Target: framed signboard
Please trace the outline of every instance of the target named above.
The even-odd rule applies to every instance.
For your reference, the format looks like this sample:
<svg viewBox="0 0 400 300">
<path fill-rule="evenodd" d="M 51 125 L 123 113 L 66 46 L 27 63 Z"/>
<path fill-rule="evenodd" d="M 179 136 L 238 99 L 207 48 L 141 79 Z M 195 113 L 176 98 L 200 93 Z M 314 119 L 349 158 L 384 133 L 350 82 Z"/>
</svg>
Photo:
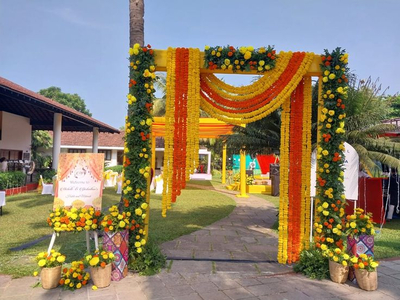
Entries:
<svg viewBox="0 0 400 300">
<path fill-rule="evenodd" d="M 104 155 L 103 153 L 61 153 L 59 157 L 59 162 L 57 172 L 57 176 L 53 209 L 61 207 L 72 208 L 93 207 L 97 210 L 101 210 L 102 202 L 103 183 Z"/>
</svg>

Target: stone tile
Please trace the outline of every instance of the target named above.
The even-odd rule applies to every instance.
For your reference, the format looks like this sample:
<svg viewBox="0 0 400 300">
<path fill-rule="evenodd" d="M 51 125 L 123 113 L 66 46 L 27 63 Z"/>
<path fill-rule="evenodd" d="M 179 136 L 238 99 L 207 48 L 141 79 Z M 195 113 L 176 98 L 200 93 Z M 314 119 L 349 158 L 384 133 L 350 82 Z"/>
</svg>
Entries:
<svg viewBox="0 0 400 300">
<path fill-rule="evenodd" d="M 196 292 L 191 288 L 191 286 L 187 284 L 185 285 L 179 285 L 169 286 L 168 288 L 170 292 L 171 296 L 175 297 L 178 296 L 186 296 Z"/>
<path fill-rule="evenodd" d="M 192 289 L 199 293 L 206 291 L 209 292 L 218 291 L 219 289 L 214 283 L 210 281 L 207 281 L 205 282 L 192 283 L 191 285 Z"/>
<path fill-rule="evenodd" d="M 146 294 L 142 293 L 135 293 L 135 294 L 128 292 L 121 292 L 120 294 L 119 292 L 116 299 L 121 300 L 129 299 L 142 300 L 158 299 L 159 298 L 148 297 Z M 107 300 L 106 298 L 103 300 Z M 96 298 L 93 299 L 97 300 Z M 89 299 L 92 300 L 92 298 Z M 113 297 L 112 299 L 114 299 Z"/>
<path fill-rule="evenodd" d="M 142 291 L 145 296 L 149 299 L 159 298 L 166 297 L 172 297 L 168 288 L 164 287 L 150 287 L 146 288 L 142 288 Z M 122 298 L 121 296 L 121 299 L 135 299 L 133 298 Z"/>
<path fill-rule="evenodd" d="M 254 264 L 250 263 L 239 263 L 221 262 L 216 262 L 216 268 L 217 272 L 245 272 L 258 273 L 257 269 L 255 268 Z"/>
<path fill-rule="evenodd" d="M 238 278 L 240 279 L 236 279 L 236 282 L 243 287 L 251 286 L 255 285 L 259 285 L 262 283 L 256 279 L 252 278 Z"/>
<path fill-rule="evenodd" d="M 289 285 L 285 282 L 277 282 L 273 284 L 267 284 L 252 286 L 247 287 L 246 289 L 250 292 L 256 296 L 262 296 L 271 295 L 279 293 L 284 293 L 289 291 L 290 289 L 290 285 Z"/>
<path fill-rule="evenodd" d="M 230 299 L 227 295 L 220 291 L 217 292 L 207 293 L 200 293 L 200 295 L 202 299 L 211 300 L 230 300 Z"/>
<path fill-rule="evenodd" d="M 293 271 L 292 267 L 289 266 L 276 263 L 257 263 L 257 266 L 258 270 L 262 273 L 271 274 L 284 274 L 293 272 Z"/>
<path fill-rule="evenodd" d="M 66 300 L 79 299 L 88 299 L 88 291 L 86 287 L 81 289 L 73 291 L 66 290 L 62 290 L 60 294 L 60 299 Z"/>
<path fill-rule="evenodd" d="M 186 279 L 181 275 L 178 273 L 166 273 L 168 274 L 158 275 L 157 276 L 163 283 L 166 287 L 168 287 L 176 285 L 183 285 L 188 283 Z"/>
<path fill-rule="evenodd" d="M 183 276 L 189 284 L 193 284 L 205 282 L 210 282 L 211 275 L 209 274 L 191 273 L 181 273 L 181 276 Z"/>
<path fill-rule="evenodd" d="M 208 242 L 215 243 L 224 243 L 225 241 L 224 237 L 222 237 L 219 235 L 212 235 L 210 236 L 199 236 L 196 238 L 196 242 L 199 243 L 210 243 Z"/>
<path fill-rule="evenodd" d="M 194 250 L 193 249 L 185 250 L 177 249 L 179 250 L 173 249 L 166 249 L 162 251 L 164 255 L 166 255 L 169 259 L 172 258 L 193 258 L 193 254 Z"/>
<path fill-rule="evenodd" d="M 190 235 L 203 236 L 209 236 L 210 234 L 210 230 L 204 229 L 203 230 L 199 230 L 190 234 Z"/>
<path fill-rule="evenodd" d="M 211 231 L 210 234 L 212 236 L 238 236 L 238 234 L 236 230 L 219 230 L 217 231 Z"/>
<path fill-rule="evenodd" d="M 247 299 L 255 296 L 246 289 L 242 287 L 239 288 L 226 290 L 224 290 L 224 293 L 232 299 L 236 300 L 241 299 Z"/>
<path fill-rule="evenodd" d="M 231 257 L 230 252 L 226 251 L 211 251 L 195 250 L 194 253 L 194 257 L 197 259 L 231 259 Z"/>
<path fill-rule="evenodd" d="M 212 246 L 213 251 L 239 251 L 237 252 L 244 251 L 242 252 L 246 251 L 246 249 L 243 244 L 231 243 L 225 243 L 217 244 L 213 243 Z"/>
<path fill-rule="evenodd" d="M 212 277 L 210 280 L 217 286 L 219 290 L 224 290 L 240 288 L 241 287 L 235 280 L 228 278 L 231 276 L 225 276 L 227 277 L 222 276 L 218 276 L 216 277 Z"/>
<path fill-rule="evenodd" d="M 31 286 L 22 284 L 18 286 L 19 285 L 14 284 L 14 280 L 10 283 L 14 285 L 11 286 L 11 285 L 7 287 L 1 297 L 5 298 L 8 297 L 13 297 L 18 296 L 21 298 L 19 299 L 26 298 L 30 298 L 28 297 L 32 292 L 32 288 Z M 21 283 L 23 282 L 21 281 L 20 281 Z"/>
<path fill-rule="evenodd" d="M 8 275 L 1 275 L 0 273 L 0 288 L 2 288 L 8 286 L 8 285 L 11 281 L 12 277 Z"/>
<path fill-rule="evenodd" d="M 147 300 L 147 298 L 143 298 L 139 295 L 134 295 L 130 293 L 122 293 L 122 294 L 115 295 L 117 294 L 107 295 L 102 295 L 104 294 L 91 296 L 87 299 L 92 300 L 113 300 L 126 299 L 130 299 L 125 297 L 135 297 L 135 299 L 140 300 Z"/>
<path fill-rule="evenodd" d="M 99 294 L 104 295 L 114 295 L 119 291 L 123 290 L 130 287 L 133 284 L 115 285 L 114 286 L 113 281 L 110 285 L 110 286 L 103 288 L 99 288 L 96 290 L 92 290 L 92 285 L 89 285 L 88 288 L 88 296 L 91 297 L 95 297 L 96 295 L 98 296 Z"/>
<path fill-rule="evenodd" d="M 177 247 L 177 249 L 182 250 L 211 250 L 211 243 L 207 242 L 203 243 L 180 243 Z"/>
<path fill-rule="evenodd" d="M 203 300 L 203 298 L 202 298 L 196 293 L 194 294 L 192 294 L 183 296 L 179 296 L 172 298 L 175 300 Z"/>
<path fill-rule="evenodd" d="M 174 260 L 171 268 L 170 273 L 191 273 L 195 272 L 200 273 L 211 273 L 212 271 L 212 262 L 204 261 L 182 261 Z"/>
<path fill-rule="evenodd" d="M 38 277 L 32 277 L 28 276 L 26 277 L 25 277 L 14 279 L 10 282 L 8 286 L 11 287 L 28 286 L 30 287 L 36 284 L 38 281 L 39 280 Z"/>
<path fill-rule="evenodd" d="M 59 288 L 54 289 L 50 290 L 46 290 L 41 287 L 36 287 L 38 288 L 33 288 L 31 295 L 29 296 L 29 300 L 33 300 L 50 299 L 57 299 L 59 298 L 61 293 L 61 289 Z M 1 300 L 1 296 L 0 298 Z"/>
</svg>

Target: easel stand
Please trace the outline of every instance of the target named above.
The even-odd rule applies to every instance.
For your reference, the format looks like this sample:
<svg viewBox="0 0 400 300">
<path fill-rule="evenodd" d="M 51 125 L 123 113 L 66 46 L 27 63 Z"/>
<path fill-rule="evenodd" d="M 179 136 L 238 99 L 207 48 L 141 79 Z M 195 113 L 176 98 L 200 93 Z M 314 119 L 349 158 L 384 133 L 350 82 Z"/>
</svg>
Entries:
<svg viewBox="0 0 400 300">
<path fill-rule="evenodd" d="M 57 234 L 55 231 L 54 231 L 52 235 L 50 243 L 47 252 L 49 256 L 54 245 Z M 89 231 L 86 231 L 86 240 L 87 252 L 90 253 L 90 236 Z M 98 250 L 99 250 L 98 238 L 98 234 L 97 231 L 93 231 L 94 238 L 95 244 L 95 249 Z"/>
</svg>

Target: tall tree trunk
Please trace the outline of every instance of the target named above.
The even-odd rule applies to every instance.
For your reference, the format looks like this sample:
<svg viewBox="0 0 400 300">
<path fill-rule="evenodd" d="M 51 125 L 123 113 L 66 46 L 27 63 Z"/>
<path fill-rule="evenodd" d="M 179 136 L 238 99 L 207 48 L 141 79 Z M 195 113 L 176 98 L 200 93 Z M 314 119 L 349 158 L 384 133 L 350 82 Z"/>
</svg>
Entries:
<svg viewBox="0 0 400 300">
<path fill-rule="evenodd" d="M 139 43 L 142 47 L 144 44 L 144 0 L 129 0 L 129 4 L 130 26 L 130 48 L 131 46 L 132 48 L 135 43 Z"/>
</svg>

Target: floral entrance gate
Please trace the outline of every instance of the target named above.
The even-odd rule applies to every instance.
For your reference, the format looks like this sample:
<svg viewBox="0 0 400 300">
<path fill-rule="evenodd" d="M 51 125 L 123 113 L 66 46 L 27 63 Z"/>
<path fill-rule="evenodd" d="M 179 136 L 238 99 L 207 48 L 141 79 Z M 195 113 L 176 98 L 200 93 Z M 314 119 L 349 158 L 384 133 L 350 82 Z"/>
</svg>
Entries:
<svg viewBox="0 0 400 300">
<path fill-rule="evenodd" d="M 341 246 L 341 218 L 344 213 L 342 158 L 344 149 L 342 139 L 346 90 L 347 54 L 338 48 L 334 51 L 321 56 L 302 52 L 281 52 L 277 54 L 273 47 L 255 49 L 251 47 L 206 47 L 203 54 L 198 49 L 172 48 L 165 50 L 153 50 L 150 45 L 143 47 L 137 44 L 130 50 L 130 92 L 128 96 L 128 114 L 126 118 L 126 128 L 123 193 L 125 209 L 134 213 L 136 225 L 130 244 L 134 246 L 138 236 L 147 236 L 148 213 L 150 168 L 151 130 L 155 71 L 167 71 L 166 129 L 164 162 L 163 217 L 171 206 L 198 164 L 198 128 L 200 107 L 213 117 L 231 124 L 246 124 L 264 117 L 278 108 L 282 107 L 281 150 L 281 170 L 278 261 L 283 264 L 297 261 L 301 250 L 309 247 L 310 212 L 311 108 L 311 76 L 319 76 L 321 101 L 320 101 L 318 163 L 315 235 L 317 246 L 322 248 Z M 213 73 L 234 73 L 257 73 L 263 76 L 253 84 L 243 87 L 233 87 L 219 80 Z M 140 255 L 142 245 L 138 245 L 138 255 Z"/>
</svg>

